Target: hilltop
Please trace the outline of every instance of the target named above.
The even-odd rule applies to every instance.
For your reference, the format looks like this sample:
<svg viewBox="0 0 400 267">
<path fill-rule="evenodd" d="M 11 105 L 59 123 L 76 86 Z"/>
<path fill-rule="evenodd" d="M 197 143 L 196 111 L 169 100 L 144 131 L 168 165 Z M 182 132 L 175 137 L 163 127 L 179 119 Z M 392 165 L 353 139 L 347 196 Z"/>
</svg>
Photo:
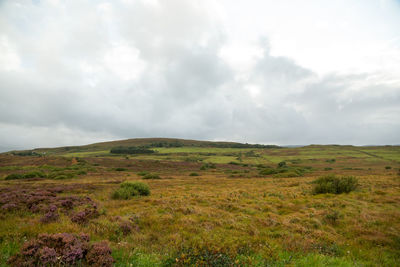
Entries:
<svg viewBox="0 0 400 267">
<path fill-rule="evenodd" d="M 133 138 L 131 139 L 119 140 L 95 143 L 81 146 L 69 146 L 50 148 L 36 148 L 31 150 L 13 151 L 11 152 L 22 153 L 33 153 L 44 154 L 42 153 L 51 154 L 74 153 L 81 152 L 92 152 L 108 150 L 118 147 L 140 147 L 144 146 L 159 147 L 195 147 L 226 148 L 279 148 L 279 146 L 274 145 L 252 144 L 235 142 L 221 141 L 205 141 L 171 138 Z"/>
</svg>

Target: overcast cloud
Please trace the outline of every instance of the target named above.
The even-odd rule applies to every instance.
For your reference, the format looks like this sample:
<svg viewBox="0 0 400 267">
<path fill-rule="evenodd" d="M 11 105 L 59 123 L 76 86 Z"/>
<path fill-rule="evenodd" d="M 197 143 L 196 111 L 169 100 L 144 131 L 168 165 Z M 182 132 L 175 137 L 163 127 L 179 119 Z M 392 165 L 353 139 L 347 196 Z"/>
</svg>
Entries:
<svg viewBox="0 0 400 267">
<path fill-rule="evenodd" d="M 75 0 L 62 1 L 52 0 L 29 1 L 5 0 L 0 2 L 0 150 L 23 148 L 85 144 L 99 141 L 141 137 L 167 137 L 281 144 L 335 143 L 340 144 L 400 144 L 400 15 L 400 3 L 394 0 L 308 1 L 274 1 L 138 0 L 103 1 Z"/>
</svg>

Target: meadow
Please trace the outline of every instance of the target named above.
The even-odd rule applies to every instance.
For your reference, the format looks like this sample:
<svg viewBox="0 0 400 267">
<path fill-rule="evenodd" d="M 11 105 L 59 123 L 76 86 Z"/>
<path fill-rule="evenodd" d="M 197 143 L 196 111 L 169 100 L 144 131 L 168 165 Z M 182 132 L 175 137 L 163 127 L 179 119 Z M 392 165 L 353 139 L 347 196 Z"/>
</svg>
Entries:
<svg viewBox="0 0 400 267">
<path fill-rule="evenodd" d="M 195 141 L 179 147 L 153 147 L 153 154 L 111 154 L 110 148 L 132 143 L 105 143 L 82 147 L 34 150 L 27 153 L 0 153 L 0 266 L 23 265 L 28 256 L 13 257 L 29 250 L 37 262 L 46 260 L 57 267 L 55 253 L 68 253 L 51 247 L 55 239 L 81 246 L 79 252 L 74 254 L 76 260 L 64 261 L 64 265 L 125 266 L 400 266 L 400 146 L 367 147 L 314 145 L 294 148 L 254 148 L 213 147 L 209 144 Z M 334 175 L 338 177 L 353 177 L 358 185 L 348 193 L 315 193 L 315 179 Z M 131 197 L 122 198 L 114 193 L 124 184 L 138 182 L 148 185 L 150 193 L 141 195 L 135 190 Z M 147 140 L 140 140 L 141 145 Z"/>
</svg>

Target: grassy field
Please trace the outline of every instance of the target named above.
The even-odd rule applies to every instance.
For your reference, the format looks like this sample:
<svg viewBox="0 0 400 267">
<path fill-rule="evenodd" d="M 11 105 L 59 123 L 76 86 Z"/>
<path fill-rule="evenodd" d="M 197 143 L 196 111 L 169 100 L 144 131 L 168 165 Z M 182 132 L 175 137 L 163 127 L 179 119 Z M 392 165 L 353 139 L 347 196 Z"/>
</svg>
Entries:
<svg viewBox="0 0 400 267">
<path fill-rule="evenodd" d="M 9 257 L 18 253 L 25 242 L 36 238 L 42 233 L 87 233 L 91 242 L 106 241 L 111 249 L 116 266 L 400 266 L 400 147 L 312 146 L 298 148 L 223 148 L 187 146 L 155 149 L 158 153 L 146 155 L 114 155 L 102 146 L 94 150 L 76 151 L 54 150 L 43 156 L 19 156 L 8 153 L 0 155 L 0 266 L 6 266 Z M 313 194 L 313 181 L 318 177 L 330 175 L 355 177 L 359 183 L 355 191 L 341 194 Z M 125 181 L 148 183 L 151 192 L 150 196 L 135 196 L 130 199 L 112 199 L 112 194 Z M 58 207 L 56 219 L 45 220 L 48 206 L 53 204 Z M 81 221 L 75 219 L 76 213 L 96 210 Z M 73 206 L 67 210 L 60 204 L 72 198 Z M 145 179 L 149 173 L 158 175 L 160 179 Z M 5 179 L 10 174 L 20 175 L 18 179 Z"/>
</svg>

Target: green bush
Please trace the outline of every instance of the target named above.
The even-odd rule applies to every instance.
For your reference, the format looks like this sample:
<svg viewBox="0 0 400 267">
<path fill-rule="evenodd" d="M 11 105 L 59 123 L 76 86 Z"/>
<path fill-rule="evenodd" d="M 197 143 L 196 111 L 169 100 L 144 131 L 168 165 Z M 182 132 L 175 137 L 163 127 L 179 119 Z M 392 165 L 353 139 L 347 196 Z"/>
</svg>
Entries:
<svg viewBox="0 0 400 267">
<path fill-rule="evenodd" d="M 112 199 L 122 199 L 126 200 L 129 199 L 134 196 L 138 195 L 138 194 L 137 190 L 130 188 L 119 188 L 113 192 L 112 195 Z"/>
<path fill-rule="evenodd" d="M 86 171 L 82 170 L 79 171 L 75 174 L 80 175 L 85 175 L 88 173 Z"/>
<path fill-rule="evenodd" d="M 285 162 L 282 162 L 278 165 L 281 167 L 276 168 L 266 167 L 260 170 L 259 173 L 261 175 L 269 175 L 274 174 L 274 177 L 280 178 L 289 177 L 298 177 L 302 176 L 306 173 L 312 171 L 312 167 L 304 166 L 287 166 Z"/>
<path fill-rule="evenodd" d="M 201 170 L 205 170 L 210 168 L 212 169 L 216 169 L 216 165 L 213 163 L 206 163 L 202 165 L 200 169 Z"/>
<path fill-rule="evenodd" d="M 144 147 L 115 147 L 110 150 L 110 153 L 115 154 L 148 154 L 155 153 L 156 151 L 148 149 Z"/>
<path fill-rule="evenodd" d="M 150 173 L 146 171 L 142 171 L 137 174 L 140 176 L 144 176 Z"/>
<path fill-rule="evenodd" d="M 153 174 L 149 173 L 145 175 L 144 174 L 143 179 L 161 179 L 159 175 L 154 173 Z"/>
<path fill-rule="evenodd" d="M 270 168 L 266 168 L 262 170 L 258 173 L 261 175 L 266 175 L 275 174 L 279 173 L 276 169 Z"/>
<path fill-rule="evenodd" d="M 387 170 L 391 169 L 391 166 L 386 166 L 385 169 L 387 169 Z"/>
<path fill-rule="evenodd" d="M 33 172 L 29 172 L 23 175 L 25 179 L 26 178 L 34 178 L 39 177 L 37 178 L 42 178 L 46 177 L 46 174 L 42 173 L 44 172 L 35 171 L 31 171 Z"/>
<path fill-rule="evenodd" d="M 280 162 L 278 164 L 278 168 L 283 168 L 287 167 L 287 165 L 285 161 Z"/>
<path fill-rule="evenodd" d="M 18 179 L 22 179 L 25 177 L 21 174 L 10 174 L 4 178 L 6 179 L 4 180 L 13 180 Z"/>
<path fill-rule="evenodd" d="M 200 176 L 198 173 L 194 172 L 193 172 L 188 175 L 190 176 Z"/>
<path fill-rule="evenodd" d="M 42 178 L 46 177 L 46 174 L 42 172 L 36 171 L 32 171 L 24 174 L 11 174 L 5 177 L 5 180 L 25 179 L 36 178 Z"/>
<path fill-rule="evenodd" d="M 127 169 L 126 168 L 119 167 L 114 169 L 116 170 L 114 171 L 126 171 Z"/>
<path fill-rule="evenodd" d="M 71 177 L 66 176 L 68 175 L 61 174 L 59 175 L 53 176 L 52 180 L 53 179 L 58 180 L 62 180 L 70 178 Z"/>
<path fill-rule="evenodd" d="M 143 183 L 137 182 L 125 182 L 121 184 L 120 183 L 120 187 L 112 193 L 112 199 L 129 199 L 133 197 L 134 196 L 146 196 L 150 195 L 150 189 L 148 185 Z"/>
<path fill-rule="evenodd" d="M 139 192 L 139 195 L 146 196 L 150 195 L 150 189 L 148 185 L 140 182 L 125 182 L 120 185 L 121 188 L 133 188 Z"/>
<path fill-rule="evenodd" d="M 335 175 L 328 175 L 318 178 L 319 179 L 312 181 L 315 185 L 313 189 L 313 193 L 315 194 L 319 194 L 330 193 L 335 194 L 348 193 L 355 190 L 356 189 L 358 185 L 358 181 L 355 177 L 351 176 L 336 177 Z"/>
<path fill-rule="evenodd" d="M 288 178 L 299 177 L 303 175 L 298 173 L 299 172 L 293 171 L 288 171 L 290 172 L 285 172 L 276 174 L 272 177 L 277 178 Z"/>
<path fill-rule="evenodd" d="M 65 179 L 73 178 L 75 174 L 73 173 L 75 172 L 61 171 L 57 171 L 49 174 L 48 177 L 50 179 L 54 179 L 58 180 Z"/>
</svg>

